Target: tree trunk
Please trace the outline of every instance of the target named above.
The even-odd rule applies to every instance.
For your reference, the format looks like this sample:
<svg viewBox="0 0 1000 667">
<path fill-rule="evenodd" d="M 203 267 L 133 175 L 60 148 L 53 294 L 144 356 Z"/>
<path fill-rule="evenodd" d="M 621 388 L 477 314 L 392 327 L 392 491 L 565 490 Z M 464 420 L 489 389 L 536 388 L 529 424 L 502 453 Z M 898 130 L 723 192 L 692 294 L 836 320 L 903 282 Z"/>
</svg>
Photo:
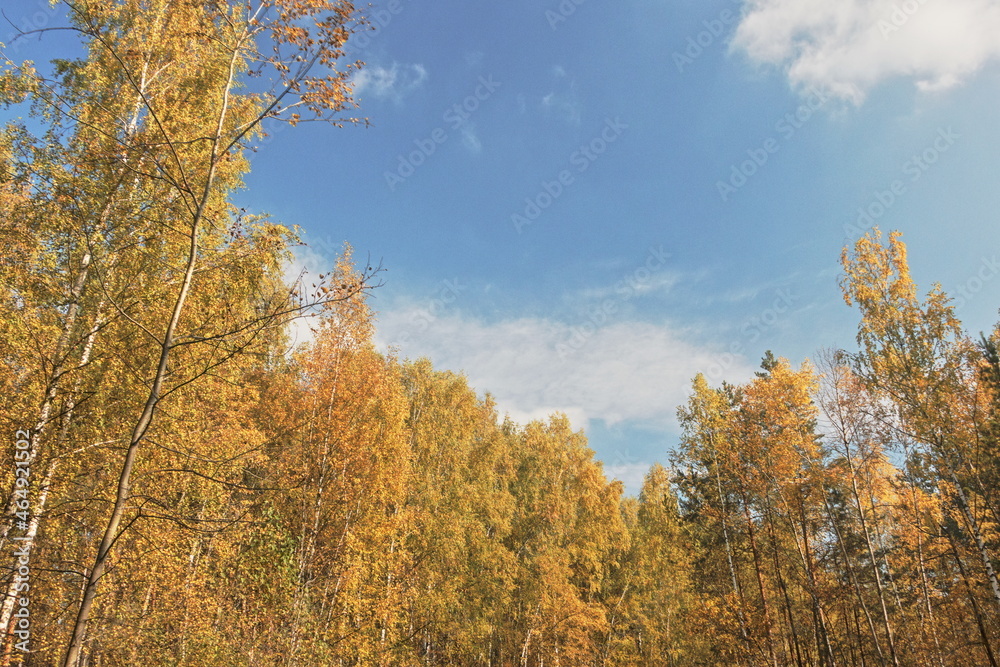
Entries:
<svg viewBox="0 0 1000 667">
<path fill-rule="evenodd" d="M 971 604 L 983 644 L 986 653 L 991 667 L 998 667 L 998 663 L 993 651 L 988 631 L 984 622 L 983 616 L 976 598 L 974 590 L 971 584 L 953 535 L 947 527 L 943 526 L 943 531 L 947 537 L 954 557 L 959 570 Z"/>
<path fill-rule="evenodd" d="M 774 641 L 771 616 L 763 576 L 760 552 L 757 545 L 753 523 L 746 497 L 743 493 L 743 507 L 755 568 L 756 576 L 761 597 L 769 658 L 774 667 L 778 667 L 777 655 L 774 648 Z"/>
<path fill-rule="evenodd" d="M 849 557 L 842 534 L 829 504 L 829 500 L 825 498 L 824 500 L 837 540 L 842 555 L 845 563 L 845 569 L 848 573 L 860 607 L 864 613 L 876 651 L 884 664 L 885 659 L 873 618 L 865 601 L 857 575 Z M 863 646 L 859 646 L 863 657 L 864 651 Z M 859 630 L 858 636 L 860 645 L 861 634 Z"/>
<path fill-rule="evenodd" d="M 979 524 L 971 510 L 964 490 L 953 468 L 949 467 L 950 477 L 955 487 L 956 495 L 960 509 L 971 532 L 977 547 L 978 552 L 982 560 L 992 590 L 994 602 L 1000 612 L 1000 582 L 993 567 L 991 557 L 983 539 Z"/>
<path fill-rule="evenodd" d="M 889 615 L 885 598 L 885 591 L 880 572 L 873 542 L 859 488 L 857 482 L 857 475 L 849 447 L 845 441 L 852 491 L 858 511 L 859 520 L 861 524 L 870 561 L 872 572 L 876 585 L 883 623 L 889 646 L 892 663 L 895 667 L 899 667 L 895 644 L 894 634 Z"/>
</svg>

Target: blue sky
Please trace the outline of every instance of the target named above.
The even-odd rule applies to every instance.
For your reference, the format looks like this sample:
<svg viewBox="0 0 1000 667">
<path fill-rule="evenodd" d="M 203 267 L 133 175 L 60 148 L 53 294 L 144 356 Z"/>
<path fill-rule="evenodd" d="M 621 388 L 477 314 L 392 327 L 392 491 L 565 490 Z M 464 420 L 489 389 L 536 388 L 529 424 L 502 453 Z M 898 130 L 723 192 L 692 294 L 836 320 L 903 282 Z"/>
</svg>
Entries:
<svg viewBox="0 0 1000 667">
<path fill-rule="evenodd" d="M 851 347 L 858 314 L 844 305 L 838 286 L 840 249 L 871 222 L 904 232 L 915 278 L 924 291 L 936 280 L 960 301 L 959 316 L 974 333 L 993 327 L 1000 302 L 997 232 L 1000 83 L 1000 0 L 824 0 L 683 1 L 512 0 L 502 3 L 380 1 L 376 26 L 350 53 L 369 64 L 356 83 L 362 114 L 373 126 L 338 129 L 309 125 L 278 131 L 257 154 L 240 203 L 305 229 L 310 245 L 300 260 L 316 270 L 332 261 L 344 240 L 388 269 L 372 303 L 379 314 L 378 344 L 411 358 L 429 356 L 438 368 L 464 371 L 478 391 L 493 393 L 502 409 L 521 421 L 563 410 L 587 435 L 607 470 L 635 492 L 650 463 L 664 461 L 679 437 L 674 415 L 694 374 L 704 372 L 712 382 L 747 380 L 768 348 L 798 364 L 824 346 Z M 8 17 L 29 16 L 43 4 L 18 0 Z"/>
</svg>

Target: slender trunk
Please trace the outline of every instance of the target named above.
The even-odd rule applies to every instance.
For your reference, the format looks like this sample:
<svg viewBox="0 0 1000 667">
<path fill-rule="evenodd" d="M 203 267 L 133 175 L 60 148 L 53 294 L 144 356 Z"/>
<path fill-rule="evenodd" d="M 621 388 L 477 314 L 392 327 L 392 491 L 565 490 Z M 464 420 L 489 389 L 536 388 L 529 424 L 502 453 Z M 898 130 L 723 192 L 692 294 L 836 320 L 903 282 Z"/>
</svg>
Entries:
<svg viewBox="0 0 1000 667">
<path fill-rule="evenodd" d="M 755 568 L 756 577 L 761 597 L 764 624 L 766 633 L 769 658 L 774 667 L 778 667 L 777 655 L 774 648 L 774 641 L 771 616 L 763 576 L 760 552 L 757 545 L 753 523 L 746 497 L 743 493 L 743 507 Z"/>
<path fill-rule="evenodd" d="M 40 485 L 38 495 L 24 536 L 18 539 L 20 552 L 28 554 L 33 550 L 53 479 L 59 463 L 60 459 L 53 457 L 50 462 Z M 2 606 L 0 610 L 0 628 L 7 637 L 12 620 L 18 589 L 18 581 L 13 577 L 7 586 Z M 57 442 L 62 443 L 68 440 L 70 428 L 72 424 L 76 403 L 74 396 L 79 392 L 82 379 L 78 376 L 61 417 L 61 422 Z M 101 313 L 103 302 L 97 306 L 97 315 L 94 323 L 87 335 L 78 367 L 82 367 L 89 363 L 93 348 L 94 340 L 102 322 Z M 17 496 L 12 496 L 13 501 Z"/>
<path fill-rule="evenodd" d="M 865 655 L 865 651 L 863 645 L 859 643 L 859 649 L 860 663 L 862 667 L 866 667 L 867 663 Z M 856 608 L 855 610 L 854 618 L 858 636 L 860 639 L 861 634 L 860 619 L 858 618 Z M 884 655 L 880 652 L 879 655 L 879 664 L 884 665 L 885 661 Z"/>
<path fill-rule="evenodd" d="M 68 307 L 62 323 L 62 329 L 52 358 L 53 362 L 47 381 L 44 397 L 38 411 L 38 417 L 31 431 L 29 454 L 26 464 L 31 469 L 38 457 L 45 431 L 52 416 L 52 411 L 61 390 L 63 377 L 71 370 L 69 363 L 73 334 L 80 316 L 81 302 L 90 274 L 93 258 L 91 250 L 85 250 L 78 273 L 70 289 Z M 96 334 L 101 325 L 102 302 L 98 306 L 94 325 L 84 338 L 80 361 L 75 364 L 75 369 L 81 369 L 88 363 Z M 121 177 L 109 194 L 98 217 L 99 224 L 105 222 L 110 212 L 114 194 L 121 187 Z M 7 502 L 7 517 L 13 517 L 16 510 L 17 497 L 13 490 Z M 4 546 L 13 522 L 9 521 L 4 523 L 0 537 L 0 549 Z M 63 431 L 68 430 L 68 423 L 72 418 L 72 406 L 66 408 L 70 415 L 67 421 L 66 412 L 62 415 Z M 75 386 L 79 390 L 79 378 Z"/>
<path fill-rule="evenodd" d="M 792 652 L 798 667 L 804 667 L 801 652 L 797 626 L 794 616 L 794 610 L 787 586 L 781 570 L 781 564 L 779 559 L 777 538 L 773 523 L 773 511 L 768 503 L 766 507 L 768 514 L 766 522 L 771 543 L 772 559 L 776 578 L 785 603 L 786 616 L 791 636 Z"/>
<path fill-rule="evenodd" d="M 525 639 L 523 643 L 521 655 L 521 667 L 527 667 L 528 663 L 530 641 L 534 630 L 529 619 L 529 626 L 525 636 Z M 540 605 L 537 606 L 535 614 L 537 615 Z"/>
<path fill-rule="evenodd" d="M 965 520 L 969 527 L 975 542 L 992 590 L 994 602 L 1000 612 L 1000 583 L 992 563 L 992 559 L 984 541 L 980 527 L 971 509 L 965 492 L 953 468 L 949 467 L 950 477 L 954 485 L 959 506 Z"/>
<path fill-rule="evenodd" d="M 846 652 L 849 659 L 849 664 L 853 666 L 859 664 L 859 653 L 863 653 L 863 647 L 861 644 L 861 626 L 856 607 L 849 608 L 846 597 L 842 602 L 842 610 L 845 632 L 844 636 L 846 645 Z M 855 622 L 853 629 L 851 623 L 852 617 Z"/>
<path fill-rule="evenodd" d="M 141 414 L 132 431 L 127 452 L 120 475 L 115 503 L 87 581 L 69 647 L 64 662 L 64 667 L 76 667 L 99 582 L 106 570 L 108 557 L 114 543 L 119 536 L 118 532 L 131 494 L 131 478 L 139 448 L 152 422 L 167 373 L 167 365 L 174 342 L 174 335 L 190 289 L 197 260 L 197 226 L 193 226 L 187 265 L 183 281 L 161 345 L 159 362 L 152 386 Z"/>
<path fill-rule="evenodd" d="M 139 616 L 136 631 L 139 636 L 143 636 L 145 626 L 154 588 L 154 583 L 150 583 L 147 587 L 146 593 L 144 597 L 142 609 Z M 140 644 L 137 642 L 133 644 L 131 652 L 131 664 L 139 664 L 138 656 L 140 649 Z M 223 609 L 220 605 L 220 611 Z M 155 582 L 155 577 L 152 578 Z"/>
<path fill-rule="evenodd" d="M 788 526 L 808 583 L 807 589 L 810 599 L 814 621 L 813 632 L 820 664 L 826 664 L 835 665 L 832 648 L 830 644 L 825 613 L 820 602 L 819 587 L 816 576 L 809 544 L 809 530 L 804 501 L 800 498 L 798 505 L 798 510 L 802 531 L 802 543 L 798 539 L 796 527 L 792 518 L 792 507 L 785 498 L 783 493 L 779 490 L 779 498 L 786 509 Z"/>
<path fill-rule="evenodd" d="M 943 530 L 948 539 L 953 554 L 960 572 L 969 599 L 971 603 L 984 648 L 991 666 L 992 667 L 998 667 L 998 663 L 993 651 L 989 635 L 978 603 L 973 589 L 953 535 L 947 527 L 943 527 Z"/>
<path fill-rule="evenodd" d="M 30 468 L 37 458 L 43 434 L 51 416 L 51 412 L 61 388 L 63 376 L 70 370 L 69 363 L 73 335 L 82 308 L 81 303 L 89 280 L 94 259 L 92 249 L 87 246 L 83 251 L 78 271 L 69 289 L 67 306 L 59 337 L 52 355 L 52 368 L 48 375 L 44 397 L 39 408 L 38 418 L 32 430 L 31 445 L 28 463 Z M 105 225 L 111 216 L 112 208 L 129 172 L 127 165 L 123 165 L 115 176 L 112 184 L 95 218 L 96 226 Z M 84 338 L 84 346 L 80 362 L 76 364 L 77 370 L 86 365 L 100 321 L 104 301 L 98 307 L 94 326 Z M 11 522 L 6 522 L 0 533 L 0 548 L 2 548 L 12 526 Z M 14 516 L 16 498 L 12 492 L 7 504 L 7 517 Z"/>
<path fill-rule="evenodd" d="M 880 661 L 885 662 L 884 654 L 872 616 L 865 601 L 857 575 L 850 560 L 842 534 L 836 521 L 828 499 L 824 499 L 828 513 L 831 519 L 831 524 L 834 529 L 838 544 L 845 562 L 845 567 L 858 600 L 859 605 L 864 613 L 876 651 L 879 655 Z M 860 642 L 861 635 L 859 623 L 858 637 Z M 863 645 L 861 651 L 863 656 Z"/>
<path fill-rule="evenodd" d="M 926 625 L 929 627 L 935 649 L 935 657 L 939 667 L 945 667 L 944 658 L 937 630 L 937 621 L 930 598 L 925 561 L 922 542 L 920 535 L 921 530 L 918 525 L 917 531 L 918 563 L 922 594 L 927 621 Z"/>
<path fill-rule="evenodd" d="M 289 633 L 291 645 L 285 658 L 286 666 L 294 664 L 300 636 L 299 628 L 305 605 L 306 591 L 309 582 L 305 578 L 306 572 L 312 565 L 315 555 L 317 538 L 320 530 L 331 450 L 330 433 L 325 433 L 321 436 L 323 444 L 323 450 L 319 465 L 317 488 L 312 509 L 312 520 L 310 525 L 303 525 L 297 568 L 297 582 L 292 604 L 292 616 Z M 326 424 L 331 423 L 330 417 L 333 407 L 339 373 L 340 354 L 336 358 L 332 387 L 326 405 Z M 315 409 L 309 423 L 309 435 L 305 441 L 312 443 L 313 429 L 317 419 Z M 346 524 L 336 551 L 338 553 L 348 529 Z"/>
<path fill-rule="evenodd" d="M 900 667 L 896 651 L 894 634 L 887 607 L 884 587 L 878 564 L 878 560 L 869 528 L 866 513 L 857 482 L 857 474 L 849 447 L 845 441 L 852 490 L 864 536 L 878 595 L 883 624 L 889 646 L 892 663 L 895 667 Z M 872 511 L 876 510 L 873 503 Z"/>
<path fill-rule="evenodd" d="M 727 559 L 733 591 L 740 605 L 736 612 L 740 626 L 741 635 L 744 641 L 749 642 L 750 638 L 747 629 L 745 617 L 745 601 L 742 588 L 739 584 L 736 567 L 734 561 L 728 524 L 728 509 L 721 481 L 721 474 L 717 458 L 713 462 L 716 474 L 716 484 L 722 511 L 721 520 Z M 715 443 L 713 438 L 711 444 L 714 452 Z"/>
<path fill-rule="evenodd" d="M 120 475 L 114 506 L 89 575 L 64 661 L 64 667 L 77 667 L 99 583 L 105 572 L 111 549 L 117 539 L 128 501 L 131 497 L 131 479 L 139 449 L 153 420 L 168 372 L 167 366 L 175 343 L 175 335 L 191 289 L 199 254 L 199 237 L 210 198 L 216 186 L 216 177 L 222 156 L 219 152 L 225 124 L 229 115 L 230 95 L 235 81 L 238 52 L 234 51 L 229 62 L 228 77 L 222 89 L 222 100 L 214 131 L 204 180 L 188 229 L 189 238 L 184 274 L 165 328 L 159 351 L 159 361 L 145 405 L 133 429 Z M 179 165 L 184 181 L 188 177 L 183 172 L 184 167 Z M 169 144 L 170 137 L 164 137 Z"/>
<path fill-rule="evenodd" d="M 925 561 L 922 535 L 922 528 L 916 504 L 916 500 L 914 496 L 914 511 L 915 531 L 917 538 L 917 546 L 918 566 L 921 585 L 921 592 L 924 604 L 924 610 L 926 614 L 926 622 L 922 625 L 929 626 L 935 648 L 935 655 L 938 667 L 945 667 L 942 651 L 937 631 L 937 622 L 931 601 Z M 928 630 L 924 629 L 925 635 Z"/>
<path fill-rule="evenodd" d="M 906 477 L 913 514 L 913 526 L 917 543 L 918 568 L 920 579 L 921 593 L 925 614 L 921 614 L 922 631 L 926 635 L 929 626 L 935 649 L 935 656 L 938 667 L 945 667 L 944 658 L 937 631 L 937 622 L 931 601 L 923 541 L 923 522 L 921 518 L 916 486 L 913 474 L 910 468 L 911 455 L 909 446 L 905 440 L 903 445 L 907 463 Z"/>
<path fill-rule="evenodd" d="M 3 630 L 5 657 L 4 665 L 8 664 L 15 640 L 13 633 L 14 628 L 10 627 L 15 620 L 14 609 L 18 599 L 18 594 L 24 584 L 17 575 L 17 566 L 11 579 L 7 586 L 0 616 L 0 626 Z M 29 520 L 25 536 L 12 538 L 19 542 L 19 547 L 14 553 L 16 560 L 22 557 L 28 559 L 35 543 L 40 522 L 41 512 L 37 508 Z M 59 459 L 53 459 L 40 486 L 40 491 L 36 507 L 44 507 Z"/>
<path fill-rule="evenodd" d="M 803 524 L 803 543 L 805 558 L 805 565 L 810 588 L 809 592 L 813 606 L 814 613 L 816 617 L 818 634 L 816 638 L 817 648 L 821 666 L 825 664 L 831 667 L 836 667 L 836 661 L 830 638 L 830 630 L 825 611 L 822 606 L 818 582 L 815 571 L 815 565 L 809 545 L 808 526 L 803 508 L 802 520 Z"/>
</svg>

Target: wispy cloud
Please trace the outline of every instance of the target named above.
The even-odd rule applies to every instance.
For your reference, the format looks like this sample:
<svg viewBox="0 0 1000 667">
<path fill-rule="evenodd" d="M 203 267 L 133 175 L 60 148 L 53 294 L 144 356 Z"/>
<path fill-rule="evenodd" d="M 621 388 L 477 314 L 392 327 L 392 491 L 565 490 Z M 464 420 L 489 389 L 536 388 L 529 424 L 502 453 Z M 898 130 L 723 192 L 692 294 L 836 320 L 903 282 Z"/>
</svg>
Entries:
<svg viewBox="0 0 1000 667">
<path fill-rule="evenodd" d="M 354 93 L 357 97 L 368 95 L 381 99 L 388 99 L 397 103 L 401 102 L 403 98 L 421 87 L 428 80 L 428 72 L 422 64 L 400 64 L 395 62 L 389 67 L 377 65 L 367 65 L 353 77 Z"/>
<path fill-rule="evenodd" d="M 921 90 L 929 92 L 947 89 L 960 83 L 989 61 L 1000 56 L 1000 2 L 996 0 L 860 0 L 749 0 L 747 10 L 734 36 L 732 47 L 747 54 L 752 61 L 783 67 L 792 85 L 800 88 L 817 87 L 858 105 L 876 85 L 893 78 L 909 78 Z"/>
<path fill-rule="evenodd" d="M 541 101 L 541 105 L 542 109 L 548 112 L 554 112 L 561 116 L 568 122 L 574 125 L 579 125 L 582 119 L 581 106 L 575 94 L 571 91 L 569 92 L 551 92 L 544 96 Z"/>
<path fill-rule="evenodd" d="M 628 290 L 629 299 L 636 297 L 668 294 L 682 281 L 683 275 L 677 272 L 660 272 L 651 276 L 647 279 L 642 281 L 632 281 L 625 284 L 617 284 L 613 286 L 592 287 L 581 290 L 579 294 L 573 297 L 574 301 L 585 300 L 596 300 L 610 298 L 621 298 L 623 290 Z"/>
<path fill-rule="evenodd" d="M 586 427 L 591 420 L 600 419 L 609 425 L 625 422 L 666 430 L 675 429 L 675 407 L 685 401 L 692 376 L 718 365 L 719 355 L 715 349 L 688 341 L 668 325 L 633 322 L 612 323 L 589 332 L 584 343 L 570 355 L 562 356 L 557 350 L 574 336 L 573 325 L 545 318 L 523 318 L 490 323 L 453 313 L 414 328 L 415 317 L 404 307 L 380 313 L 377 339 L 384 348 L 399 339 L 408 341 L 399 352 L 405 357 L 429 356 L 437 367 L 466 372 L 473 387 L 494 394 L 500 408 L 519 421 L 541 418 L 556 411 L 565 412 L 577 427 Z M 740 360 L 727 366 L 727 375 L 734 379 L 744 379 L 752 373 L 750 365 Z"/>
<path fill-rule="evenodd" d="M 462 144 L 468 151 L 474 154 L 479 154 L 482 150 L 482 143 L 479 137 L 475 124 L 471 122 L 467 122 L 462 125 L 461 130 Z"/>
<path fill-rule="evenodd" d="M 569 77 L 565 68 L 560 65 L 554 65 L 550 70 L 551 76 L 556 80 L 554 89 L 542 97 L 540 104 L 543 111 L 560 115 L 568 122 L 574 125 L 579 125 L 582 118 L 582 105 L 577 94 L 575 82 Z"/>
</svg>

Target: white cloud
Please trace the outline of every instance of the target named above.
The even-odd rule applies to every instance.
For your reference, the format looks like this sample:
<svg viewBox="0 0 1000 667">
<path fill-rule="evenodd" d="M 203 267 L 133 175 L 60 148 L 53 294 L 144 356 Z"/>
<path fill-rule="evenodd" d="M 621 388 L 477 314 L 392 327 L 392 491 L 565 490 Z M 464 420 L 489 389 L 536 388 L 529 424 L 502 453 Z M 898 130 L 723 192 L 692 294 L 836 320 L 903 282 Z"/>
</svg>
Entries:
<svg viewBox="0 0 1000 667">
<path fill-rule="evenodd" d="M 578 295 L 573 295 L 579 300 L 595 301 L 610 298 L 621 299 L 624 291 L 628 296 L 627 300 L 636 297 L 658 294 L 663 295 L 669 294 L 682 280 L 682 274 L 675 272 L 662 272 L 653 274 L 645 280 L 637 280 L 632 274 L 624 280 L 620 281 L 613 286 L 606 286 L 581 290 Z"/>
<path fill-rule="evenodd" d="M 429 309 L 415 306 L 380 312 L 376 338 L 382 348 L 398 345 L 401 357 L 428 357 L 440 368 L 465 372 L 476 391 L 493 393 L 500 409 L 519 421 L 542 418 L 556 411 L 567 413 L 575 427 L 585 428 L 591 420 L 599 419 L 610 425 L 627 422 L 669 431 L 675 427 L 675 408 L 685 401 L 692 377 L 699 372 L 707 372 L 715 384 L 723 379 L 744 379 L 752 373 L 745 361 L 718 354 L 716 350 L 689 342 L 669 326 L 635 322 L 620 322 L 597 326 L 584 322 L 571 325 L 549 319 L 527 318 L 490 323 L 463 317 L 455 311 Z"/>
<path fill-rule="evenodd" d="M 470 122 L 467 122 L 462 125 L 461 131 L 462 143 L 465 148 L 474 154 L 479 154 L 482 150 L 482 143 L 478 135 L 475 124 Z"/>
<path fill-rule="evenodd" d="M 422 86 L 428 78 L 428 73 L 425 67 L 420 64 L 402 65 L 394 62 L 390 68 L 377 65 L 367 65 L 353 77 L 354 93 L 359 98 L 364 95 L 371 95 L 380 99 L 389 99 L 398 103 L 406 96 Z"/>
<path fill-rule="evenodd" d="M 582 115 L 581 105 L 572 87 L 567 92 L 561 93 L 553 91 L 542 97 L 541 102 L 541 108 L 547 112 L 554 112 L 561 116 L 569 123 L 573 125 L 578 125 L 581 123 Z"/>
<path fill-rule="evenodd" d="M 640 463 L 613 463 L 604 465 L 604 471 L 606 476 L 609 480 L 616 479 L 622 481 L 626 488 L 626 492 L 637 497 L 641 491 L 645 478 L 653 464 L 650 462 L 642 462 Z"/>
<path fill-rule="evenodd" d="M 753 61 L 783 67 L 792 85 L 800 89 L 815 87 L 855 103 L 861 103 L 868 92 L 884 81 L 899 77 L 910 78 L 920 90 L 928 92 L 944 90 L 959 84 L 989 61 L 1000 55 L 1000 0 L 781 0 L 748 0 L 745 14 L 734 36 L 732 48 L 746 53 Z"/>
<path fill-rule="evenodd" d="M 582 117 L 582 106 L 578 97 L 574 80 L 568 80 L 568 73 L 564 67 L 558 64 L 551 67 L 550 72 L 553 78 L 557 80 L 556 89 L 543 96 L 540 102 L 541 109 L 547 113 L 555 113 L 564 117 L 566 121 L 574 125 L 579 125 Z"/>
</svg>

